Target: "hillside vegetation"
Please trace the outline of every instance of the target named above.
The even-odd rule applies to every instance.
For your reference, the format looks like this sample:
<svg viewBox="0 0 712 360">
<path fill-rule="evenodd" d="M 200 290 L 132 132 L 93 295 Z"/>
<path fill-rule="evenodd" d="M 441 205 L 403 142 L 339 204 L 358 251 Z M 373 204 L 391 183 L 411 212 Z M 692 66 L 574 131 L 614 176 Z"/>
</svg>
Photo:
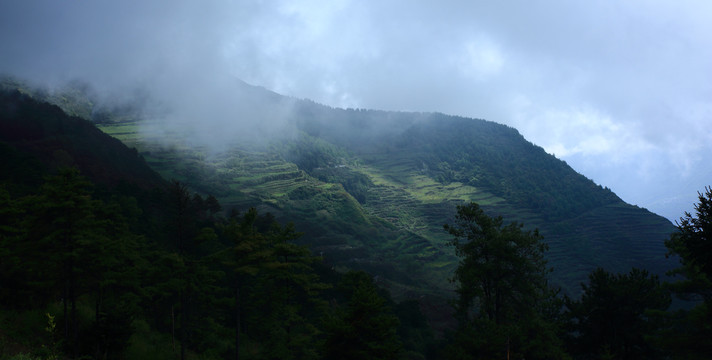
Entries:
<svg viewBox="0 0 712 360">
<path fill-rule="evenodd" d="M 608 189 L 596 184 L 521 136 L 515 129 L 489 121 L 430 113 L 413 113 L 331 108 L 308 101 L 285 97 L 241 82 L 235 84 L 235 102 L 251 116 L 280 116 L 279 122 L 288 127 L 272 129 L 271 138 L 256 140 L 254 136 L 242 137 L 226 125 L 209 132 L 220 146 L 191 139 L 201 132 L 201 123 L 210 120 L 200 119 L 190 126 L 168 120 L 133 117 L 112 109 L 131 109 L 129 105 L 80 110 L 93 101 L 57 102 L 77 113 L 94 113 L 100 129 L 136 149 L 163 178 L 181 180 L 199 193 L 215 195 L 227 208 L 255 206 L 276 215 L 279 219 L 295 221 L 306 234 L 301 240 L 336 265 L 375 271 L 399 289 L 395 294 L 409 294 L 411 283 L 424 284 L 417 292 L 452 288 L 448 280 L 457 262 L 442 225 L 453 218 L 455 205 L 475 200 L 486 212 L 539 229 L 550 248 L 547 257 L 554 270 L 550 280 L 568 292 L 574 292 L 590 271 L 599 266 L 619 273 L 638 265 L 662 276 L 673 265 L 665 259 L 664 241 L 674 229 L 669 221 L 644 209 L 626 204 Z M 44 96 L 71 100 L 72 96 Z"/>
<path fill-rule="evenodd" d="M 626 204 L 608 189 L 594 183 L 539 147 L 528 142 L 514 129 L 488 121 L 435 114 L 333 109 L 310 102 L 278 97 L 273 93 L 241 84 L 253 99 L 261 95 L 269 100 L 254 105 L 277 107 L 290 104 L 289 122 L 297 128 L 295 134 L 278 141 L 254 145 L 237 141 L 227 150 L 215 152 L 209 146 L 191 145 L 186 134 L 149 132 L 146 123 L 118 121 L 99 124 L 102 130 L 139 149 L 151 165 L 167 178 L 178 178 L 200 192 L 215 195 L 228 206 L 258 206 L 285 219 L 294 219 L 305 232 L 304 242 L 338 264 L 377 272 L 404 290 L 410 283 L 427 284 L 419 289 L 451 289 L 448 279 L 457 263 L 441 225 L 453 218 L 455 205 L 475 200 L 487 211 L 540 230 L 550 248 L 547 257 L 554 269 L 551 280 L 568 292 L 575 291 L 590 271 L 600 266 L 612 271 L 626 271 L 633 266 L 645 267 L 661 275 L 671 266 L 665 259 L 664 241 L 673 229 L 669 221 L 646 210 Z"/>
<path fill-rule="evenodd" d="M 102 132 L 86 119 L 68 116 L 56 106 L 40 102 L 18 92 L 0 92 L 0 147 L 3 155 L 0 190 L 0 359 L 53 359 L 86 358 L 98 359 L 247 358 L 341 358 L 348 352 L 358 352 L 365 358 L 427 353 L 436 341 L 416 302 L 394 302 L 375 277 L 363 272 L 338 271 L 296 241 L 301 235 L 292 224 L 281 225 L 272 214 L 247 207 L 246 199 L 235 199 L 238 208 L 223 214 L 216 198 L 193 193 L 183 183 L 164 181 L 136 151 Z M 259 156 L 249 159 L 270 172 L 287 172 L 296 166 L 278 167 L 271 159 Z M 333 185 L 317 183 L 305 188 L 330 195 Z M 332 226 L 347 226 L 346 231 L 362 231 L 345 221 Z M 247 183 L 264 184 L 266 180 L 240 179 Z M 346 212 L 326 215 L 347 217 Z M 354 201 L 344 192 L 344 202 Z M 353 337 L 354 332 L 373 335 Z"/>
<path fill-rule="evenodd" d="M 213 138 L 163 118 L 142 118 L 131 104 L 99 109 L 87 89 L 64 96 L 60 93 L 40 94 L 13 83 L 20 89 L 0 92 L 0 149 L 3 160 L 0 178 L 0 294 L 0 358 L 34 358 L 220 358 L 242 356 L 246 358 L 441 358 L 500 357 L 504 348 L 514 356 L 541 359 L 598 356 L 664 358 L 688 348 L 690 341 L 706 338 L 708 331 L 696 324 L 707 316 L 707 301 L 690 312 L 669 312 L 670 288 L 681 295 L 705 294 L 709 284 L 694 261 L 708 261 L 688 251 L 689 246 L 706 243 L 694 226 L 702 223 L 687 214 L 688 229 L 669 237 L 675 229 L 667 220 L 625 202 L 527 141 L 516 130 L 487 121 L 432 114 L 333 109 L 305 101 L 297 101 L 242 84 L 239 93 L 256 102 L 250 113 L 259 113 L 263 105 L 284 116 L 269 139 L 227 128 Z M 658 276 L 676 265 L 665 258 L 666 246 L 684 259 L 679 272 L 689 280 L 663 287 Z M 696 216 L 706 220 L 712 191 L 706 191 Z M 70 116 L 52 102 L 93 119 Z"/>
</svg>

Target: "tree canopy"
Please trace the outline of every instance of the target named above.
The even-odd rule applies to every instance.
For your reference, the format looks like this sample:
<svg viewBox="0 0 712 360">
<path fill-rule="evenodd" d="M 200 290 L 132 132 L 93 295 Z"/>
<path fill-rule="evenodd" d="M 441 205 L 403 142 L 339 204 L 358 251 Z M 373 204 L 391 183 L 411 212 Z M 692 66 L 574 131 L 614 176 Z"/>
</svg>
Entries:
<svg viewBox="0 0 712 360">
<path fill-rule="evenodd" d="M 693 302 L 694 306 L 690 311 L 681 310 L 675 314 L 671 323 L 666 330 L 663 343 L 673 352 L 683 354 L 689 358 L 712 358 L 712 346 L 709 341 L 712 335 L 712 187 L 706 187 L 704 191 L 697 194 L 699 202 L 694 205 L 694 215 L 688 212 L 677 222 L 677 230 L 665 243 L 669 251 L 669 255 L 678 258 L 681 266 L 671 271 L 670 274 L 680 279 L 669 286 L 678 297 Z"/>
<path fill-rule="evenodd" d="M 457 284 L 456 290 L 458 294 L 455 309 L 460 326 L 455 339 L 456 345 L 451 354 L 453 358 L 484 357 L 503 357 L 507 354 L 532 358 L 560 358 L 564 356 L 557 337 L 554 323 L 547 318 L 547 309 L 552 298 L 552 291 L 548 286 L 546 275 L 550 271 L 543 256 L 547 248 L 537 230 L 523 230 L 523 225 L 515 222 L 505 225 L 502 217 L 490 217 L 475 203 L 458 206 L 455 224 L 443 226 L 453 237 L 451 242 L 461 259 L 453 279 Z"/>
<path fill-rule="evenodd" d="M 613 274 L 599 268 L 589 275 L 589 284 L 582 284 L 583 293 L 580 300 L 574 301 L 570 299 L 566 300 L 567 313 L 570 318 L 570 330 L 572 334 L 569 344 L 572 354 L 581 356 L 608 357 L 618 359 L 652 359 L 661 357 L 660 352 L 651 341 L 658 326 L 656 314 L 667 309 L 671 302 L 670 293 L 662 287 L 658 277 L 640 269 L 633 269 L 627 274 Z"/>
</svg>

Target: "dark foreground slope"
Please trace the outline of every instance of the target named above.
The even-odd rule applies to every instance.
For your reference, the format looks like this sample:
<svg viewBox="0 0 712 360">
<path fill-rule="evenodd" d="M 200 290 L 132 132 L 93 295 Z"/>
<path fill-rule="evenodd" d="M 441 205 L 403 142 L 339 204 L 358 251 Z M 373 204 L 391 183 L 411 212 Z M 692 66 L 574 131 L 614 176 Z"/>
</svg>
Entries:
<svg viewBox="0 0 712 360">
<path fill-rule="evenodd" d="M 135 149 L 130 149 L 126 145 L 102 132 L 92 123 L 82 118 L 68 116 L 57 106 L 38 101 L 17 91 L 0 91 L 0 156 L 3 160 L 0 181 L 5 180 L 18 186 L 24 185 L 31 190 L 42 181 L 42 176 L 60 167 L 76 167 L 94 182 L 109 187 L 114 187 L 122 183 L 131 184 L 145 190 L 166 185 L 158 173 L 151 169 Z"/>
</svg>

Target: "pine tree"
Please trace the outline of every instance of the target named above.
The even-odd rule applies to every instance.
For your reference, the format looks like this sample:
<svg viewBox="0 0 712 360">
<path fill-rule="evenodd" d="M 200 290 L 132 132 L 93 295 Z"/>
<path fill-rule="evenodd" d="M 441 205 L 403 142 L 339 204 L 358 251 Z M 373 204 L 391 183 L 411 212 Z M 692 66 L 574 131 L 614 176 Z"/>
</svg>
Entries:
<svg viewBox="0 0 712 360">
<path fill-rule="evenodd" d="M 174 252 L 173 256 L 164 257 L 175 270 L 174 276 L 178 282 L 172 282 L 163 289 L 173 289 L 177 303 L 171 304 L 172 332 L 177 332 L 180 345 L 180 358 L 185 360 L 187 347 L 191 341 L 196 342 L 199 326 L 194 326 L 196 321 L 204 322 L 208 320 L 199 311 L 205 309 L 206 301 L 211 298 L 209 292 L 218 274 L 209 270 L 205 261 L 208 259 L 204 256 L 202 246 L 216 239 L 215 231 L 210 227 L 203 227 L 203 212 L 204 208 L 202 198 L 197 194 L 193 196 L 184 184 L 174 181 L 169 188 L 166 199 L 169 211 L 167 226 L 170 247 Z M 176 306 L 179 313 L 176 317 Z"/>
<path fill-rule="evenodd" d="M 22 240 L 24 237 L 24 229 L 21 225 L 22 219 L 25 215 L 19 200 L 13 198 L 4 186 L 0 186 L 0 260 L 0 283 L 4 284 L 0 288 L 0 304 L 18 306 L 31 304 L 31 299 L 28 293 L 26 293 L 26 268 L 21 254 Z M 22 303 L 17 302 L 21 299 Z"/>
<path fill-rule="evenodd" d="M 453 236 L 451 243 L 455 248 L 456 253 L 461 259 L 453 280 L 457 283 L 456 315 L 460 324 L 450 356 L 455 358 L 484 357 L 500 357 L 520 355 L 529 358 L 559 358 L 564 357 L 554 324 L 546 318 L 543 310 L 553 301 L 546 277 L 550 271 L 543 256 L 547 248 L 537 230 L 524 232 L 522 224 L 514 223 L 504 226 L 502 217 L 491 218 L 475 203 L 457 206 L 456 225 L 444 225 L 445 230 Z"/>
<path fill-rule="evenodd" d="M 93 213 L 98 205 L 91 197 L 91 183 L 87 180 L 74 168 L 63 168 L 58 171 L 57 175 L 49 178 L 41 188 L 39 194 L 27 198 L 27 205 L 30 216 L 25 219 L 28 232 L 25 247 L 29 267 L 33 269 L 35 281 L 49 282 L 49 288 L 58 290 L 61 295 L 63 308 L 63 331 L 66 349 L 70 355 L 76 355 L 78 337 L 77 300 L 86 285 L 83 276 L 91 271 L 91 265 L 94 255 L 91 249 L 102 240 L 98 230 L 98 223 Z"/>
<path fill-rule="evenodd" d="M 272 253 L 267 240 L 257 229 L 255 224 L 258 216 L 256 209 L 252 208 L 240 219 L 237 214 L 233 214 L 223 231 L 234 243 L 229 250 L 225 261 L 227 266 L 232 269 L 232 284 L 234 304 L 235 330 L 235 358 L 239 360 L 242 326 L 242 317 L 243 307 L 241 291 L 247 278 L 256 276 L 260 271 L 262 267 L 273 267 L 278 265 L 272 259 Z"/>
<path fill-rule="evenodd" d="M 610 356 L 617 359 L 651 359 L 660 358 L 661 354 L 650 341 L 658 325 L 650 313 L 656 311 L 661 312 L 666 311 L 671 302 L 670 294 L 661 285 L 657 276 L 651 275 L 645 270 L 633 269 L 628 274 L 612 274 L 599 267 L 590 274 L 588 284 L 582 284 L 583 293 L 580 300 L 574 301 L 570 299 L 566 300 L 567 314 L 570 318 L 570 329 L 573 336 L 571 343 L 572 353 L 579 356 L 590 356 L 597 357 Z"/>
<path fill-rule="evenodd" d="M 673 353 L 690 358 L 712 358 L 712 345 L 709 341 L 712 336 L 712 282 L 712 187 L 706 187 L 704 193 L 698 193 L 698 203 L 694 205 L 695 215 L 686 212 L 677 223 L 677 231 L 664 243 L 669 251 L 668 255 L 677 257 L 680 262 L 680 267 L 671 271 L 670 275 L 682 276 L 682 279 L 670 285 L 672 290 L 678 297 L 695 303 L 694 308 L 689 311 L 679 311 L 673 315 L 671 323 L 661 338 L 663 345 Z"/>
<path fill-rule="evenodd" d="M 293 224 L 282 226 L 274 221 L 266 235 L 271 252 L 271 266 L 265 267 L 259 279 L 259 283 L 255 288 L 255 294 L 262 295 L 262 303 L 271 311 L 259 322 L 270 330 L 266 343 L 268 358 L 294 359 L 317 359 L 316 344 L 317 328 L 306 316 L 311 313 L 318 313 L 325 303 L 318 298 L 320 291 L 329 287 L 321 282 L 311 266 L 320 259 L 311 255 L 307 247 L 293 243 L 301 234 L 295 231 Z"/>
<path fill-rule="evenodd" d="M 348 292 L 348 304 L 344 307 L 337 308 L 335 314 L 326 320 L 325 327 L 326 336 L 325 351 L 325 359 L 397 359 L 401 352 L 401 343 L 397 336 L 398 319 L 387 305 L 385 299 L 380 295 L 370 275 L 363 272 L 349 272 L 343 276 L 340 286 L 342 290 Z"/>
</svg>

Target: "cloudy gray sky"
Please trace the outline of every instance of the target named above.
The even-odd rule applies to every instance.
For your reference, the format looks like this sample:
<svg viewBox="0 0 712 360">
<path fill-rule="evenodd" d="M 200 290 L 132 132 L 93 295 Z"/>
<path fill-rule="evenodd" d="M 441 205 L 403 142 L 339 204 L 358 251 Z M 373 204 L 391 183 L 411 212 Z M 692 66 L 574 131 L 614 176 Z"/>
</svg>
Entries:
<svg viewBox="0 0 712 360">
<path fill-rule="evenodd" d="M 311 99 L 332 106 L 414 111 L 434 111 L 490 120 L 513 126 L 529 140 L 562 159 L 595 182 L 611 188 L 626 201 L 674 219 L 691 210 L 698 191 L 712 184 L 712 17 L 712 2 L 636 0 L 616 1 L 416 1 L 394 0 L 364 1 L 337 0 L 323 1 L 172 1 L 0 0 L 0 71 L 52 85 L 74 78 L 86 79 L 103 92 L 119 92 L 139 85 L 186 99 L 207 96 L 230 76 L 294 97 Z"/>
</svg>

